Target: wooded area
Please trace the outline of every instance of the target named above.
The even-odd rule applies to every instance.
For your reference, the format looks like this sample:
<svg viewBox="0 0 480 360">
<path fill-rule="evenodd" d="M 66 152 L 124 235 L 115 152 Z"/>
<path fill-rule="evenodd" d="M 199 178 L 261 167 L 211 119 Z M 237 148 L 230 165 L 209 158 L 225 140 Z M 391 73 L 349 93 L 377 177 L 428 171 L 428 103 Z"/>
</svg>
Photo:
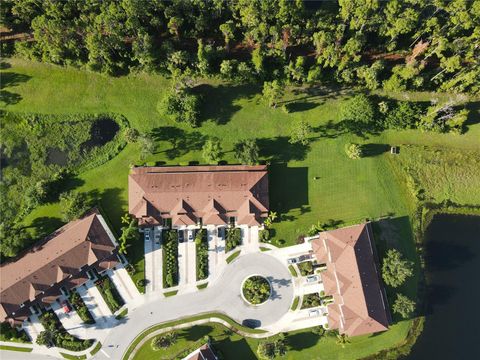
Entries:
<svg viewBox="0 0 480 360">
<path fill-rule="evenodd" d="M 276 79 L 290 83 L 336 83 L 361 86 L 370 89 L 382 88 L 392 91 L 415 90 L 433 90 L 478 93 L 480 89 L 480 1 L 456 0 L 451 1 L 405 0 L 380 1 L 348 0 L 331 1 L 245 0 L 175 0 L 171 1 L 149 0 L 109 0 L 101 1 L 79 0 L 3 0 L 0 23 L 12 31 L 2 34 L 4 39 L 13 37 L 18 40 L 2 41 L 3 54 L 16 53 L 21 56 L 50 63 L 83 66 L 91 70 L 116 75 L 139 70 L 175 75 L 183 74 L 220 77 L 243 82 Z"/>
</svg>

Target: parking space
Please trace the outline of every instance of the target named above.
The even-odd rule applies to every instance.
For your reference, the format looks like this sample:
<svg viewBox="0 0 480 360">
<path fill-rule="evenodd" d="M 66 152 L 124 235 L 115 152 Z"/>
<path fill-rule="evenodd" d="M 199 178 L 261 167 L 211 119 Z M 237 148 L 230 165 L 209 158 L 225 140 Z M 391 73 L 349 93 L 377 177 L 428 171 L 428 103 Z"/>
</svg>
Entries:
<svg viewBox="0 0 480 360">
<path fill-rule="evenodd" d="M 95 285 L 92 281 L 88 281 L 88 282 L 81 286 L 77 288 L 77 291 L 81 297 L 94 319 L 100 327 L 106 327 L 116 322 L 111 312 L 104 300 L 101 294 Z"/>
<path fill-rule="evenodd" d="M 108 270 L 108 275 L 111 279 L 125 303 L 129 303 L 135 301 L 139 299 L 141 295 L 123 265 L 119 265 L 115 270 Z"/>
<path fill-rule="evenodd" d="M 76 312 L 68 302 L 67 304 L 67 308 L 64 307 L 62 303 L 66 302 L 66 296 L 62 296 L 51 305 L 52 309 L 55 313 L 61 322 L 63 326 L 67 331 L 73 335 L 81 338 L 85 338 L 85 331 L 83 322 Z"/>
<path fill-rule="evenodd" d="M 178 251 L 179 277 L 179 286 L 184 286 L 194 284 L 196 283 L 196 248 L 195 243 L 193 239 L 189 241 L 188 236 L 185 236 L 184 241 L 180 243 L 179 242 Z"/>
<path fill-rule="evenodd" d="M 225 227 L 219 229 L 215 226 L 208 226 L 207 229 L 208 238 L 209 260 L 209 278 L 212 279 L 216 278 L 223 270 L 223 269 L 226 264 L 224 232 Z"/>
<path fill-rule="evenodd" d="M 161 236 L 162 231 L 160 227 L 156 227 L 148 231 L 148 235 L 144 233 L 145 272 L 145 278 L 147 282 L 146 287 L 146 292 L 149 293 L 163 289 L 162 270 L 162 259 Z"/>
<path fill-rule="evenodd" d="M 40 321 L 37 315 L 33 314 L 29 316 L 29 321 L 24 321 L 22 325 L 22 327 L 30 338 L 31 338 L 34 344 L 38 336 L 44 329 L 43 325 L 41 325 Z"/>
</svg>

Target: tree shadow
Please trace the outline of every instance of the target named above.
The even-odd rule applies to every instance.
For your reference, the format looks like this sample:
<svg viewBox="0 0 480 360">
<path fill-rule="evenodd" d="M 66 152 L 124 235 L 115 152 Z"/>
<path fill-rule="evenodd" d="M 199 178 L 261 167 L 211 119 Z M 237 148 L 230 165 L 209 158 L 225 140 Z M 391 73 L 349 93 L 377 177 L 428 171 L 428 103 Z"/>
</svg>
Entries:
<svg viewBox="0 0 480 360">
<path fill-rule="evenodd" d="M 0 101 L 8 105 L 12 105 L 18 103 L 22 99 L 21 95 L 14 93 L 10 91 L 6 90 L 6 88 L 18 86 L 18 85 L 27 81 L 32 77 L 24 74 L 20 74 L 12 72 L 2 72 L 0 75 L 1 79 L 0 84 Z"/>
<path fill-rule="evenodd" d="M 246 84 L 240 85 L 226 85 L 213 86 L 208 84 L 201 84 L 192 89 L 193 92 L 202 96 L 203 98 L 201 116 L 201 122 L 206 121 L 213 121 L 219 125 L 223 125 L 229 122 L 233 115 L 243 107 L 234 104 L 236 100 L 243 99 L 251 99 L 256 94 L 260 92 L 260 88 L 255 85 Z"/>
<path fill-rule="evenodd" d="M 153 129 L 151 133 L 155 141 L 160 142 L 168 142 L 172 146 L 168 149 L 155 152 L 160 153 L 164 152 L 169 160 L 171 160 L 184 155 L 192 151 L 196 151 L 201 150 L 208 137 L 197 131 L 186 132 L 185 130 L 171 126 L 166 126 Z"/>
<path fill-rule="evenodd" d="M 477 102 L 469 102 L 466 107 L 467 110 L 469 110 L 469 114 L 465 123 L 464 122 L 465 132 L 467 132 L 470 128 L 470 126 L 475 124 L 480 123 L 480 101 L 475 101 Z"/>
<path fill-rule="evenodd" d="M 0 64 L 0 70 L 4 70 L 10 68 L 11 68 L 11 64 L 7 62 L 3 61 L 1 61 Z"/>
<path fill-rule="evenodd" d="M 381 144 L 369 143 L 371 144 L 366 144 L 362 145 L 362 149 L 364 157 L 373 157 L 381 155 L 389 151 L 390 149 L 390 145 L 386 144 Z"/>
<path fill-rule="evenodd" d="M 270 203 L 270 207 L 281 214 L 285 214 L 292 209 L 303 208 L 308 206 L 308 167 L 289 167 L 285 164 L 274 164 L 269 167 L 269 179 Z"/>
<path fill-rule="evenodd" d="M 289 113 L 301 112 L 311 110 L 315 108 L 320 104 L 317 103 L 304 101 L 300 101 L 300 102 L 295 101 L 284 105 L 287 107 Z"/>
<path fill-rule="evenodd" d="M 426 254 L 425 259 L 429 271 L 449 271 L 465 264 L 475 258 L 475 254 L 466 246 L 445 241 L 445 239 L 441 239 L 437 241 L 433 239 L 426 241 Z"/>
<path fill-rule="evenodd" d="M 290 349 L 295 351 L 299 351 L 310 348 L 316 345 L 321 338 L 320 336 L 311 332 L 303 332 L 299 333 L 288 335 L 288 345 Z"/>
<path fill-rule="evenodd" d="M 25 229 L 34 229 L 35 235 L 36 240 L 39 240 L 51 234 L 59 228 L 65 224 L 60 218 L 56 217 L 50 217 L 46 216 L 44 217 L 39 217 L 34 219 L 29 226 L 26 226 Z"/>
<path fill-rule="evenodd" d="M 310 146 L 297 143 L 293 144 L 289 143 L 289 137 L 285 136 L 279 136 L 281 137 L 269 138 L 261 138 L 256 141 L 260 149 L 260 156 L 268 159 L 272 162 L 279 162 L 286 163 L 292 160 L 304 160 L 308 151 L 310 150 Z"/>
<path fill-rule="evenodd" d="M 208 325 L 198 325 L 186 330 L 181 331 L 180 336 L 184 339 L 188 341 L 197 341 L 208 335 L 213 331 L 213 327 Z"/>
<path fill-rule="evenodd" d="M 316 134 L 318 138 L 336 138 L 341 135 L 345 134 L 349 132 L 349 129 L 345 127 L 345 124 L 341 122 L 335 122 L 331 120 L 329 120 L 326 124 L 317 126 L 312 129 Z"/>
</svg>

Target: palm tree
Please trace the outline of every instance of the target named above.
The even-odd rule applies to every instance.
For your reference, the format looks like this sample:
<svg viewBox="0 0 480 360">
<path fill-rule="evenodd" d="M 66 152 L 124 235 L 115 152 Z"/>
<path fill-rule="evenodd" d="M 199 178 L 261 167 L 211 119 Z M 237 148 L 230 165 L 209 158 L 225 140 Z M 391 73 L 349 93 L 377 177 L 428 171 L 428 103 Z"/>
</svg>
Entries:
<svg viewBox="0 0 480 360">
<path fill-rule="evenodd" d="M 336 342 L 337 344 L 342 346 L 343 349 L 347 343 L 348 344 L 351 342 L 346 334 L 338 334 L 337 336 L 337 340 Z"/>
</svg>

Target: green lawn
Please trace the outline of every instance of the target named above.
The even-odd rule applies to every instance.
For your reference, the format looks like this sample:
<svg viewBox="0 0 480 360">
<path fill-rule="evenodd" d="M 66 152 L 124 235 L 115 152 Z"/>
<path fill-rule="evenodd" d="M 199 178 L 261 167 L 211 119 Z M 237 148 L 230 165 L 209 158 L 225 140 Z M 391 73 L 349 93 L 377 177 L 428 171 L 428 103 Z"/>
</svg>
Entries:
<svg viewBox="0 0 480 360">
<path fill-rule="evenodd" d="M 277 245 L 291 245 L 313 224 L 331 219 L 345 225 L 389 215 L 394 221 L 383 223 L 377 227 L 379 252 L 391 246 L 397 246 L 411 259 L 418 263 L 411 235 L 409 216 L 413 207 L 412 197 L 405 185 L 405 167 L 413 168 L 414 174 L 436 201 L 449 197 L 461 203 L 480 203 L 480 182 L 478 156 L 480 146 L 479 101 L 470 104 L 473 111 L 466 135 L 424 133 L 417 131 L 387 131 L 378 135 L 364 134 L 362 138 L 341 130 L 338 125 L 340 109 L 349 95 L 343 92 L 319 89 L 287 91 L 286 100 L 296 100 L 293 113 L 286 114 L 279 108 L 270 110 L 262 103 L 259 88 L 255 86 L 229 86 L 212 81 L 197 88 L 206 100 L 204 111 L 205 120 L 200 128 L 192 129 L 159 116 L 156 107 L 170 81 L 156 75 L 132 75 L 114 78 L 79 70 L 13 59 L 7 60 L 11 67 L 2 70 L 2 91 L 17 95 L 6 97 L 13 100 L 8 104 L 3 103 L 0 108 L 18 112 L 37 112 L 44 113 L 117 112 L 126 116 L 132 126 L 143 132 L 151 132 L 157 143 L 156 152 L 146 160 L 177 164 L 195 160 L 202 163 L 201 148 L 208 136 L 220 137 L 225 152 L 224 159 L 233 164 L 233 143 L 240 138 L 259 138 L 262 159 L 270 160 L 270 206 L 280 217 L 272 228 L 272 242 Z M 127 211 L 127 177 L 130 165 L 140 162 L 138 145 L 128 145 L 119 155 L 103 165 L 78 175 L 75 183 L 78 191 L 99 191 L 102 207 L 118 235 L 121 226 L 120 217 Z M 357 358 L 401 342 L 407 333 L 410 322 L 397 323 L 387 333 L 372 337 L 355 339 L 341 351 L 327 339 L 309 344 L 309 335 L 295 335 L 306 339 L 302 353 L 312 359 L 336 358 L 343 359 Z M 59 204 L 40 206 L 23 220 L 33 234 L 52 231 L 61 224 Z M 288 144 L 291 124 L 300 119 L 308 122 L 315 130 L 314 138 L 309 147 Z M 143 245 L 140 241 L 128 248 L 128 256 L 136 268 L 135 280 L 143 278 Z M 369 155 L 359 160 L 349 160 L 343 149 L 348 141 L 369 144 Z M 408 93 L 394 96 L 422 101 L 449 96 L 425 93 Z M 435 156 L 452 157 L 443 176 L 434 178 L 442 165 L 430 163 Z M 228 349 L 250 344 L 250 340 L 231 338 Z M 463 167 L 454 165 L 467 155 L 469 168 L 466 178 L 462 177 Z M 384 152 L 389 144 L 400 145 L 400 155 L 394 156 Z M 439 156 L 423 150 L 423 146 L 438 147 L 445 149 Z M 416 282 L 414 278 L 404 286 L 409 293 L 416 294 Z M 292 349 L 287 357 L 294 356 L 296 350 Z"/>
<path fill-rule="evenodd" d="M 409 322 L 402 322 L 393 326 L 388 332 L 372 336 L 362 336 L 351 339 L 351 344 L 347 344 L 344 348 L 336 344 L 336 338 L 325 337 L 321 338 L 309 331 L 302 331 L 292 332 L 287 335 L 288 352 L 284 359 L 292 359 L 340 360 L 355 359 L 366 356 L 384 348 L 393 346 L 398 343 L 398 339 L 405 337 L 409 327 Z M 176 355 L 187 349 L 191 351 L 203 344 L 205 335 L 210 335 L 214 348 L 218 351 L 227 359 L 240 360 L 256 359 L 256 350 L 260 339 L 244 338 L 230 331 L 222 325 L 210 323 L 178 331 L 178 342 L 169 349 L 156 351 L 152 350 L 150 340 L 145 343 L 134 356 L 134 360 L 167 359 L 174 359 Z"/>
<path fill-rule="evenodd" d="M 20 347 L 4 345 L 0 345 L 0 350 L 12 351 L 25 352 L 32 352 L 33 349 L 32 348 Z"/>
</svg>

